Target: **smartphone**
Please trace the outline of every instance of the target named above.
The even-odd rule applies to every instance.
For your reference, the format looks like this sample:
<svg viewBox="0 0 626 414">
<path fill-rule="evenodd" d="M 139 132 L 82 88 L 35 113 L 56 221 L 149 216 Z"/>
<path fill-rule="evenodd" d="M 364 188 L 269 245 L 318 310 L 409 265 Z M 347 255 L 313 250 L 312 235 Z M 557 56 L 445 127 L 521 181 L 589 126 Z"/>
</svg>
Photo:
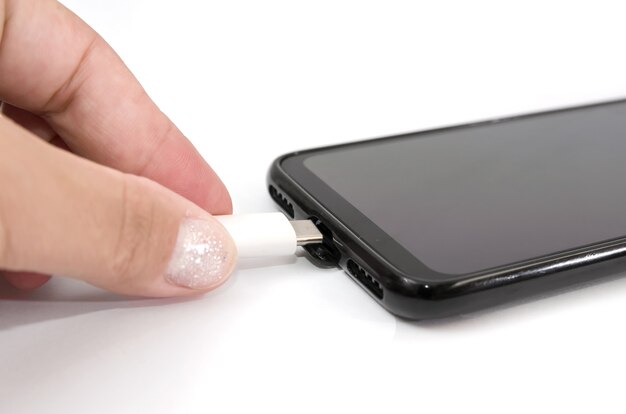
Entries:
<svg viewBox="0 0 626 414">
<path fill-rule="evenodd" d="M 324 243 L 307 247 L 307 251 L 319 265 L 342 267 L 373 299 L 394 314 L 411 319 L 429 319 L 463 314 L 573 287 L 599 279 L 622 275 L 626 268 L 626 100 L 617 101 L 455 126 L 296 152 L 279 157 L 268 171 L 269 194 L 287 215 L 297 219 L 312 218 L 324 235 Z"/>
</svg>

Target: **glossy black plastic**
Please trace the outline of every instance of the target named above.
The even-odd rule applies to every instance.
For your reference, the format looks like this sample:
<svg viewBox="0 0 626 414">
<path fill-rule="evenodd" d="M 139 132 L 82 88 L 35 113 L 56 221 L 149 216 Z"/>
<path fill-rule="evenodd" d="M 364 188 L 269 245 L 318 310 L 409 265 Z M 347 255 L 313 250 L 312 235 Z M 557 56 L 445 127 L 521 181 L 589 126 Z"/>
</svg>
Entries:
<svg viewBox="0 0 626 414">
<path fill-rule="evenodd" d="M 302 155 L 360 144 L 359 142 L 286 154 L 280 157 L 272 164 L 268 176 L 268 186 L 271 196 L 289 215 L 297 219 L 314 218 L 325 234 L 324 245 L 308 248 L 309 253 L 317 263 L 328 266 L 340 266 L 379 303 L 394 314 L 411 319 L 425 319 L 452 316 L 562 290 L 599 279 L 617 275 L 626 270 L 626 237 L 610 240 L 475 273 L 460 275 L 447 275 L 435 274 L 399 246 L 394 246 L 393 252 L 397 254 L 383 256 L 375 246 L 379 235 L 365 217 L 358 217 L 359 212 L 350 211 L 356 218 L 350 226 L 336 218 L 336 209 L 350 208 L 341 203 L 321 203 L 316 195 L 325 188 L 314 181 L 298 182 L 283 167 L 284 162 Z M 521 116 L 530 117 L 550 113 L 577 109 L 581 107 Z M 521 117 L 485 121 L 479 124 L 502 122 Z M 401 139 L 407 135 L 376 139 L 381 140 Z M 461 125 L 442 129 L 464 128 L 469 125 Z"/>
</svg>

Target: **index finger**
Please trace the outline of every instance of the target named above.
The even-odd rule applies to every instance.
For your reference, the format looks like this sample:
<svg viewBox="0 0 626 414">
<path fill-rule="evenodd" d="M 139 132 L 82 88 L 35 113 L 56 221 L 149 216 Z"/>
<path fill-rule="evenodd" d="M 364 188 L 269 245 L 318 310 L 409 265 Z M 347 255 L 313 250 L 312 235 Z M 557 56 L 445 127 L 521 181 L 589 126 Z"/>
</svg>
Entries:
<svg viewBox="0 0 626 414">
<path fill-rule="evenodd" d="M 187 139 L 157 107 L 118 56 L 100 36 L 77 16 L 54 0 L 0 0 L 0 99 L 41 116 L 56 130 L 73 152 L 97 162 L 120 170 L 152 179 L 182 195 L 214 214 L 226 214 L 232 211 L 230 197 L 222 182 Z"/>
</svg>

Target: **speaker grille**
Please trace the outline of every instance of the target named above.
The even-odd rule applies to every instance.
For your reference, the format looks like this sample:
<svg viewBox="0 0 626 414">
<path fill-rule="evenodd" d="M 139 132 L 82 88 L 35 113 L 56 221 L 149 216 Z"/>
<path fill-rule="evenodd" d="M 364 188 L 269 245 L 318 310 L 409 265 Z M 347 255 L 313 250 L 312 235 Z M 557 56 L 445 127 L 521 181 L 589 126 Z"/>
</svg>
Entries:
<svg viewBox="0 0 626 414">
<path fill-rule="evenodd" d="M 292 218 L 294 218 L 294 209 L 292 204 L 288 201 L 286 197 L 277 190 L 274 186 L 270 185 L 269 190 L 270 195 L 275 202 Z"/>
<path fill-rule="evenodd" d="M 370 275 L 362 268 L 358 265 L 351 259 L 348 259 L 347 266 L 348 272 L 366 288 L 375 296 L 380 299 L 384 298 L 383 297 L 383 290 L 381 284 Z"/>
</svg>

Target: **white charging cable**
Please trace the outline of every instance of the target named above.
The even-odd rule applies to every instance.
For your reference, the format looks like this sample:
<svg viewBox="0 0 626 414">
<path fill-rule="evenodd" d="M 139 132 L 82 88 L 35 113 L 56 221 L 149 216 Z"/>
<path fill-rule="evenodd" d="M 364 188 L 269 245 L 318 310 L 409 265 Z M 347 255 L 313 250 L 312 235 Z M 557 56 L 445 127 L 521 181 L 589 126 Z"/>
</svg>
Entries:
<svg viewBox="0 0 626 414">
<path fill-rule="evenodd" d="M 231 235 L 236 245 L 239 258 L 245 258 L 294 255 L 297 247 L 308 244 L 321 243 L 323 239 L 323 235 L 311 220 L 298 220 L 290 221 L 283 213 L 262 213 L 258 214 L 250 214 L 219 216 L 215 216 Z"/>
</svg>

